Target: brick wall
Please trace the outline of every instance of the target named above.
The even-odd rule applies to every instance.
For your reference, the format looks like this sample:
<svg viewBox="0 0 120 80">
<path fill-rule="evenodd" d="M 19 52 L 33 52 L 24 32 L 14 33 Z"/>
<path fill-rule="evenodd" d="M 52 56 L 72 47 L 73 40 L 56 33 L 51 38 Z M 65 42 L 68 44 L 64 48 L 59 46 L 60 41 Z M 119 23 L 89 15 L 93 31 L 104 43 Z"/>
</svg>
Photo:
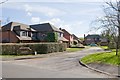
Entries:
<svg viewBox="0 0 120 80">
<path fill-rule="evenodd" d="M 0 32 L 0 34 L 2 34 L 0 37 L 1 41 L 0 39 L 0 42 L 7 42 L 14 43 L 18 42 L 18 39 L 14 33 L 10 31 L 3 31 L 5 32 Z"/>
</svg>

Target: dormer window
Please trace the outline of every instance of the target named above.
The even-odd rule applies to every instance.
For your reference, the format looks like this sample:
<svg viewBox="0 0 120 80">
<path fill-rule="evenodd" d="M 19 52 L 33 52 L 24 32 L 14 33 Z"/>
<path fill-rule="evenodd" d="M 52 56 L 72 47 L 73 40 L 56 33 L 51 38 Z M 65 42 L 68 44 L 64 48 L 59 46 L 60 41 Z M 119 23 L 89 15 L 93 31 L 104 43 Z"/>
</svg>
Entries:
<svg viewBox="0 0 120 80">
<path fill-rule="evenodd" d="M 21 36 L 27 36 L 27 32 L 25 31 L 21 31 Z"/>
</svg>

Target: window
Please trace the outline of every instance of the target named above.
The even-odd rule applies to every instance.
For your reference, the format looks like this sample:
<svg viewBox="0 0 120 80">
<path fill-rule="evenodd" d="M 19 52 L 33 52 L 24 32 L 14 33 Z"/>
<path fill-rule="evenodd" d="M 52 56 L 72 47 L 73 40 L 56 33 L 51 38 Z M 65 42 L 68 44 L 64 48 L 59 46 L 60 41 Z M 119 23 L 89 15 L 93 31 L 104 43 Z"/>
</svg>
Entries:
<svg viewBox="0 0 120 80">
<path fill-rule="evenodd" d="M 23 36 L 27 36 L 27 32 L 26 31 L 22 31 L 21 34 Z"/>
<path fill-rule="evenodd" d="M 63 34 L 62 33 L 58 33 L 58 37 L 63 37 Z"/>
<path fill-rule="evenodd" d="M 28 37 L 32 37 L 32 32 L 28 32 Z"/>
</svg>

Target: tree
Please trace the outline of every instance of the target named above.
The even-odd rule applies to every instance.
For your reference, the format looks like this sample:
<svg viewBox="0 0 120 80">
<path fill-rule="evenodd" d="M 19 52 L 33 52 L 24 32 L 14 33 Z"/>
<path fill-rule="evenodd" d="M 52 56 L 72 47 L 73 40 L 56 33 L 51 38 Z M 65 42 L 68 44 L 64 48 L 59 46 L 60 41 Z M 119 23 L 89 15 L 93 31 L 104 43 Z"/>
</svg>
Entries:
<svg viewBox="0 0 120 80">
<path fill-rule="evenodd" d="M 108 40 L 108 44 L 109 48 L 115 48 L 115 45 L 117 45 L 117 36 L 116 31 L 118 31 L 114 28 L 110 29 L 112 28 L 107 28 L 109 29 L 105 29 L 101 32 L 101 36 L 104 38 L 107 38 Z M 115 43 L 115 44 L 114 45 L 114 43 Z"/>
<path fill-rule="evenodd" d="M 111 35 L 114 40 L 114 41 L 116 44 L 116 55 L 118 55 L 118 51 L 120 48 L 120 0 L 116 0 L 116 2 L 113 2 L 109 1 L 111 2 L 106 2 L 103 8 L 105 14 L 106 15 L 101 18 L 99 18 L 98 17 L 97 22 L 100 22 L 100 27 L 97 29 L 104 28 L 104 31 L 109 31 L 109 35 Z"/>
<path fill-rule="evenodd" d="M 8 1 L 9 0 L 4 0 L 6 1 L 1 1 L 0 4 L 2 4 Z"/>
</svg>

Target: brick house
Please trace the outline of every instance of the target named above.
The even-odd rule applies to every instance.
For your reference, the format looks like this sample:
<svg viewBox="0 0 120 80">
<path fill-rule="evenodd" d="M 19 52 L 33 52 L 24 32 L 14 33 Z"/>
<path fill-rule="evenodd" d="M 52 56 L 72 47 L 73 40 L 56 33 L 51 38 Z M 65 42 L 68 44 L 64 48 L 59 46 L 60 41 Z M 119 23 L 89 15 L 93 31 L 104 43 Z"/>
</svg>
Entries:
<svg viewBox="0 0 120 80">
<path fill-rule="evenodd" d="M 101 40 L 101 36 L 97 34 L 90 34 L 92 35 L 88 34 L 86 37 L 84 34 L 84 44 L 86 45 L 90 45 L 92 43 L 98 44 Z"/>
<path fill-rule="evenodd" d="M 60 30 L 53 25 L 49 23 L 44 23 L 42 24 L 30 25 L 31 28 L 35 30 L 36 30 L 36 36 L 37 40 L 41 41 L 42 42 L 57 42 L 61 41 L 61 39 L 63 36 L 63 31 Z"/>
<path fill-rule="evenodd" d="M 69 47 L 73 45 L 73 38 L 72 34 L 71 34 L 67 31 L 65 29 L 61 29 L 61 28 L 59 29 L 63 31 L 63 37 L 69 41 L 68 44 Z"/>
<path fill-rule="evenodd" d="M 108 45 L 110 41 L 106 38 L 102 38 L 100 44 L 102 46 L 108 46 Z"/>
<path fill-rule="evenodd" d="M 29 25 L 24 24 L 16 22 L 11 22 L 7 24 L 3 26 L 2 26 L 1 30 L 3 30 L 1 32 L 2 36 L 0 38 L 1 38 L 3 43 L 7 43 L 5 42 L 10 43 L 25 42 L 31 42 L 29 41 L 34 40 L 34 35 L 31 34 L 34 32 L 35 32 L 35 30 L 30 28 Z"/>
<path fill-rule="evenodd" d="M 1 42 L 7 43 L 11 43 L 24 42 L 59 42 L 63 35 L 63 32 L 51 24 L 49 23 L 40 24 L 32 25 L 28 25 L 20 23 L 15 22 L 11 22 L 3 26 L 2 27 L 0 32 L 2 35 L 1 37 L 0 35 Z"/>
<path fill-rule="evenodd" d="M 74 34 L 72 34 L 73 38 L 73 41 L 77 43 L 78 44 L 82 44 L 82 41 Z"/>
</svg>

